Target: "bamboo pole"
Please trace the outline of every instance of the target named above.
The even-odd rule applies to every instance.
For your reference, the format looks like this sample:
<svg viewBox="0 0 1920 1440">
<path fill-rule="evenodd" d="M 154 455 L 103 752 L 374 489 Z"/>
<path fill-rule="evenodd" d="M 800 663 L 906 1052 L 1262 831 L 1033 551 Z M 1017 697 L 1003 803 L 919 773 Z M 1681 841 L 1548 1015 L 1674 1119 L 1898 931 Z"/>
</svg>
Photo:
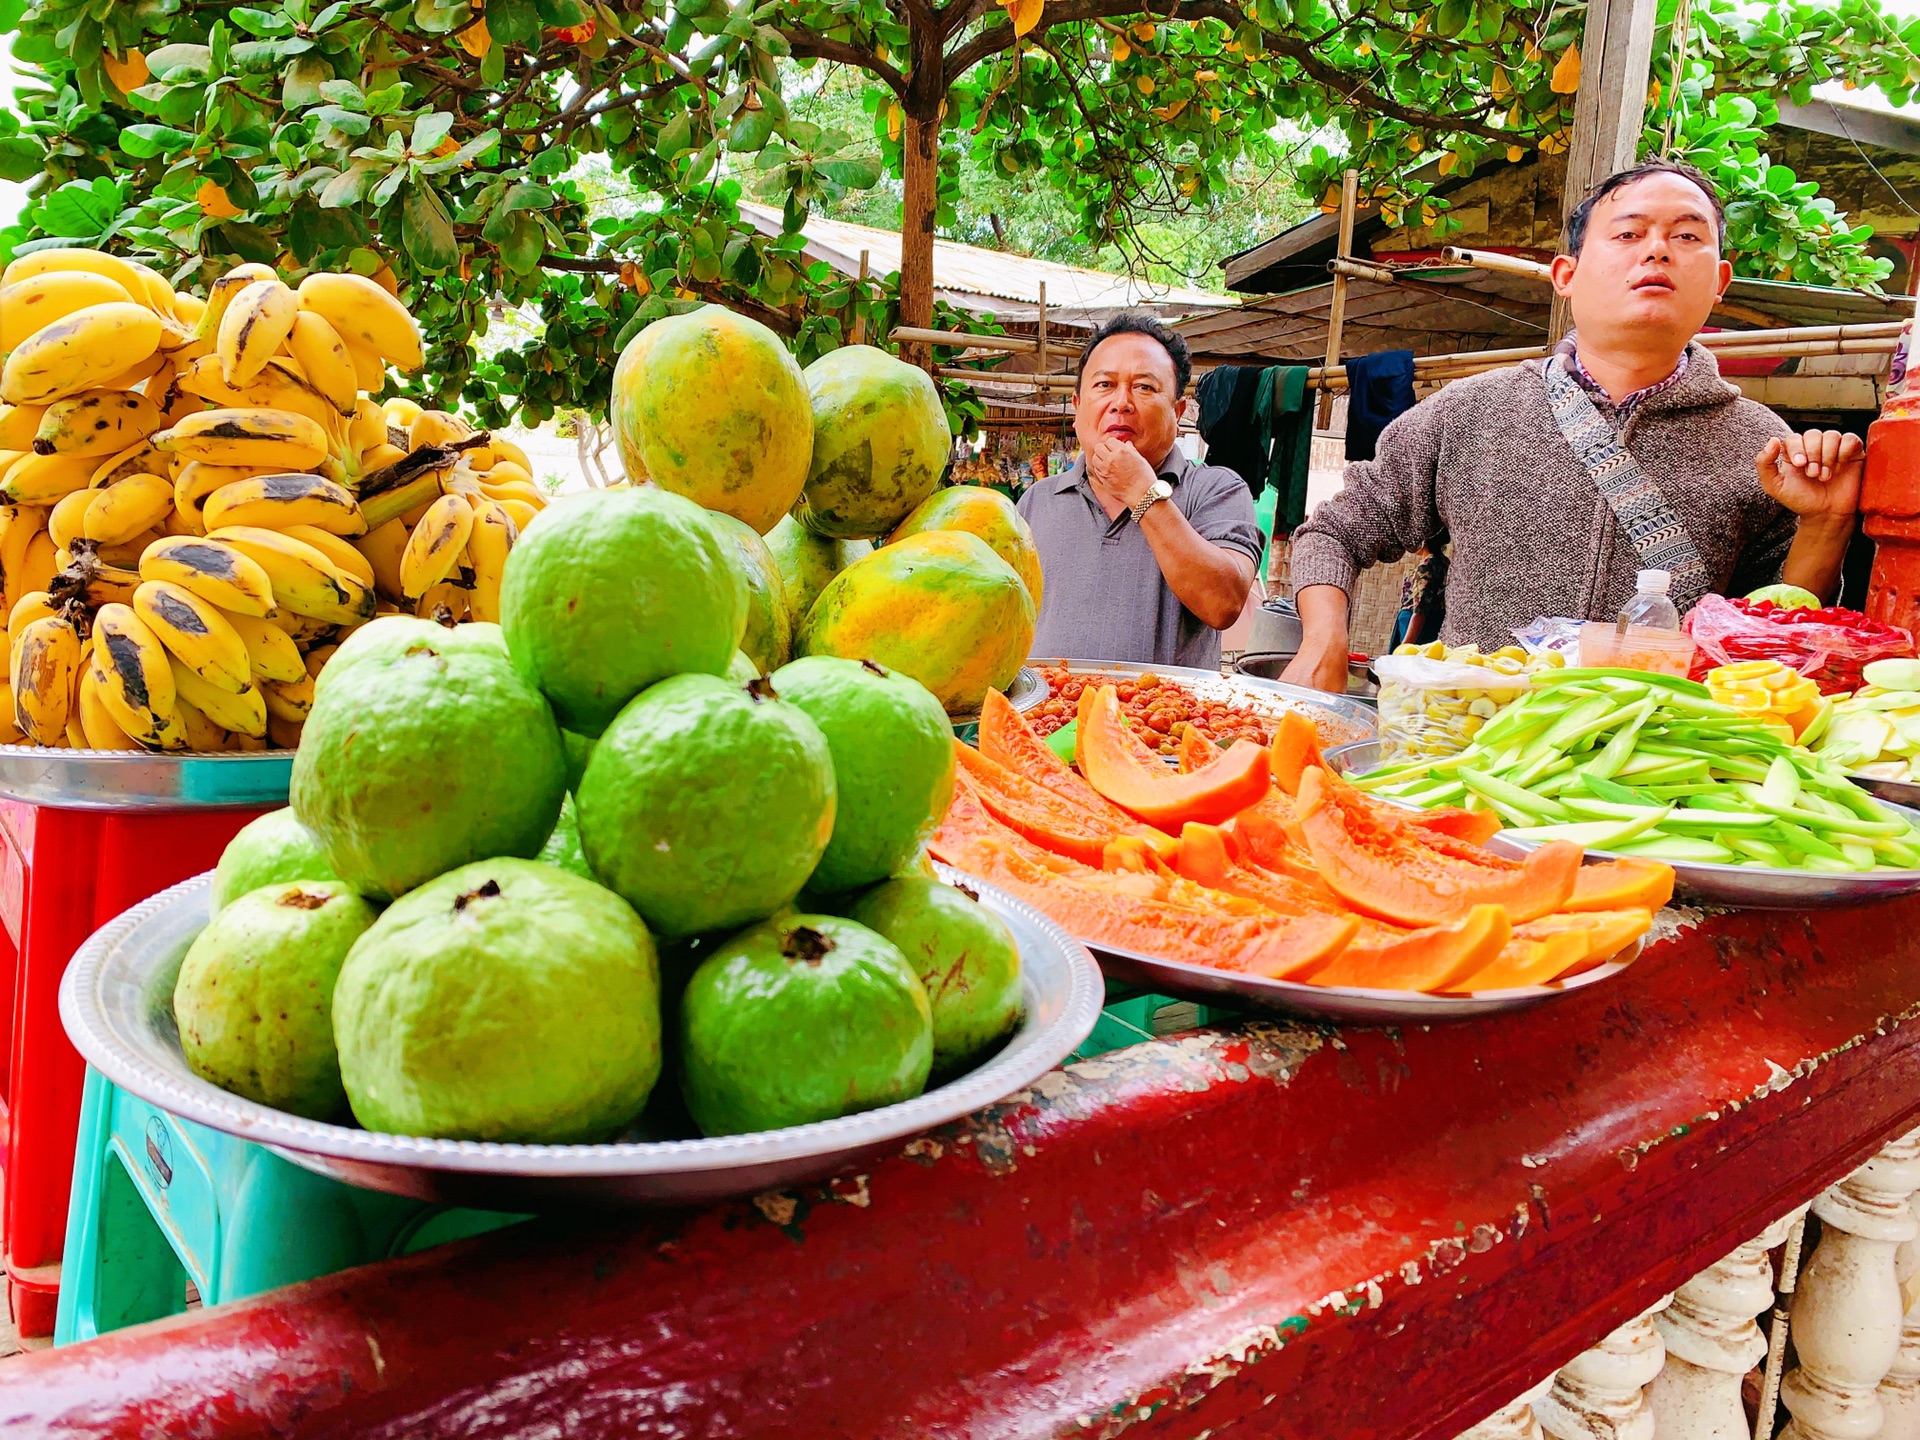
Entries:
<svg viewBox="0 0 1920 1440">
<path fill-rule="evenodd" d="M 1035 370 L 1037 376 L 1046 376 L 1049 372 L 1047 325 L 1047 298 L 1045 280 L 1038 283 L 1037 340 Z M 1036 381 L 1036 389 L 1041 388 L 1040 382 Z"/>
<path fill-rule="evenodd" d="M 860 256 L 858 279 L 859 283 L 857 293 L 864 301 L 865 285 L 870 273 L 870 250 L 862 249 Z M 856 308 L 851 338 L 851 344 L 860 345 L 865 343 L 865 315 L 863 310 Z"/>
<path fill-rule="evenodd" d="M 1521 257 L 1460 247 L 1446 246 L 1441 249 L 1441 259 L 1446 262 L 1461 263 L 1480 269 L 1517 275 L 1536 280 L 1550 280 L 1550 269 L 1548 265 Z"/>
<path fill-rule="evenodd" d="M 1342 197 L 1340 205 L 1336 262 L 1351 262 L 1353 238 L 1356 220 L 1359 175 L 1356 168 L 1343 171 Z M 1340 366 L 1348 282 L 1348 276 L 1336 270 L 1329 314 L 1327 349 L 1324 369 Z M 1325 429 L 1331 422 L 1332 395 L 1324 390 L 1319 400 L 1316 428 Z"/>
</svg>

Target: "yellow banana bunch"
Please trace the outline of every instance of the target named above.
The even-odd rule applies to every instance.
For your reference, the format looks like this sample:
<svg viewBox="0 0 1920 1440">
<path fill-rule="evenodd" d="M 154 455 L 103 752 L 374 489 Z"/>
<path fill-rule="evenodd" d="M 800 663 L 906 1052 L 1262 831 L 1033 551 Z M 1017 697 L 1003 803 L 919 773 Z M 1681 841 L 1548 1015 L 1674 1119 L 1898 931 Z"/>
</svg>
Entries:
<svg viewBox="0 0 1920 1440">
<path fill-rule="evenodd" d="M 225 465 L 279 465 L 292 472 L 317 465 L 328 454 L 328 437 L 321 425 L 304 415 L 279 409 L 222 408 L 198 412 L 152 438 L 152 443 L 163 452 L 186 459 Z"/>
<path fill-rule="evenodd" d="M 246 649 L 250 679 L 257 681 L 285 682 L 298 680 L 307 673 L 298 645 L 286 631 L 273 621 L 234 612 L 222 612 L 226 621 L 240 637 Z"/>
<path fill-rule="evenodd" d="M 122 389 L 100 388 L 55 401 L 46 406 L 30 448 L 38 455 L 103 458 L 109 454 L 119 453 L 163 427 L 163 410 L 144 394 Z"/>
<path fill-rule="evenodd" d="M 316 475 L 280 473 L 237 481 L 219 487 L 206 497 L 203 510 L 204 522 L 209 531 L 234 526 L 252 526 L 282 530 L 295 525 L 308 526 L 344 536 L 363 534 L 368 527 L 351 490 Z"/>
<path fill-rule="evenodd" d="M 249 688 L 253 680 L 248 648 L 238 631 L 218 608 L 184 588 L 169 582 L 143 581 L 134 591 L 132 608 L 174 659 L 211 685 L 238 694 Z"/>
<path fill-rule="evenodd" d="M 447 494 L 432 503 L 413 529 L 401 558 L 400 568 L 403 595 L 417 601 L 436 585 L 442 583 L 458 564 L 470 536 L 474 519 L 472 507 L 465 498 L 457 494 Z"/>
<path fill-rule="evenodd" d="M 469 602 L 473 620 L 498 623 L 500 614 L 500 592 L 507 558 L 518 536 L 518 529 L 511 517 L 498 501 L 483 497 L 473 508 L 473 522 L 467 545 L 468 564 L 473 573 L 474 583 Z"/>
<path fill-rule="evenodd" d="M 356 624 L 372 617 L 375 602 L 372 589 L 312 545 L 277 532 L 259 527 L 235 526 L 209 530 L 209 540 L 223 543 L 254 561 L 268 577 L 275 607 L 331 625 Z"/>
<path fill-rule="evenodd" d="M 60 614 L 35 619 L 13 636 L 10 675 L 17 726 L 32 744 L 56 747 L 64 742 L 74 694 L 74 683 L 81 656 L 81 639 L 73 622 Z"/>
<path fill-rule="evenodd" d="M 369 279 L 353 274 L 315 273 L 301 282 L 298 294 L 299 308 L 317 314 L 331 326 L 351 353 L 359 352 L 410 374 L 424 366 L 424 352 L 418 328 L 408 310 L 393 296 Z"/>
<path fill-rule="evenodd" d="M 275 594 L 268 576 L 257 562 L 230 544 L 211 538 L 168 537 L 149 546 L 141 558 L 139 574 L 143 581 L 170 581 L 231 613 L 266 618 L 275 614 Z M 4 563 L 6 533 L 0 531 L 0 563 Z"/>
<path fill-rule="evenodd" d="M 0 373 L 0 399 L 12 404 L 41 404 L 100 385 L 157 351 L 162 333 L 159 317 L 144 305 L 128 301 L 111 301 L 83 308 L 33 333 L 9 352 Z"/>
<path fill-rule="evenodd" d="M 128 605 L 115 603 L 102 606 L 94 616 L 93 664 L 98 670 L 99 698 L 106 711 L 129 737 L 147 746 L 165 749 L 185 749 L 186 735 L 176 707 L 177 686 L 168 653 L 151 627 Z"/>
<path fill-rule="evenodd" d="M 299 296 L 277 278 L 252 282 L 235 295 L 222 314 L 217 333 L 215 351 L 228 384 L 243 385 L 258 374 L 287 341 L 300 307 Z"/>
</svg>

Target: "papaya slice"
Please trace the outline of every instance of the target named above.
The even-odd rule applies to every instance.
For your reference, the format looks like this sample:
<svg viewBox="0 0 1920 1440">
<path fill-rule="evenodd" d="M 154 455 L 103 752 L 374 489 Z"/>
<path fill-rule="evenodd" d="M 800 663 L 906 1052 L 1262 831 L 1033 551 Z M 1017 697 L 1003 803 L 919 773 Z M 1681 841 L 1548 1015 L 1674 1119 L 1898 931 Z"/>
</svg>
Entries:
<svg viewBox="0 0 1920 1440">
<path fill-rule="evenodd" d="M 1358 928 L 1354 919 L 1328 915 L 1286 917 L 1254 905 L 1239 914 L 1191 907 L 1151 897 L 1142 886 L 1124 889 L 1125 881 L 1154 883 L 1155 876 L 1060 873 L 1004 842 L 986 837 L 971 839 L 943 859 L 1034 904 L 1084 942 L 1207 967 L 1281 978 L 1300 968 L 1318 965 L 1345 946 Z"/>
<path fill-rule="evenodd" d="M 958 858 L 972 842 L 985 839 L 1010 844 L 1033 863 L 1063 872 L 1084 867 L 1077 862 L 1055 853 L 1002 824 L 982 802 L 978 789 L 964 771 L 957 773 L 954 794 L 942 822 L 928 842 L 929 852 L 937 859 L 956 865 L 961 863 Z"/>
<path fill-rule="evenodd" d="M 1168 769 L 1157 757 L 1142 760 L 1137 738 L 1130 744 L 1114 688 L 1102 686 L 1091 704 L 1084 706 L 1077 734 L 1076 759 L 1083 774 L 1096 791 L 1142 820 L 1165 829 L 1176 829 L 1187 821 L 1222 822 L 1258 801 L 1270 788 L 1270 761 L 1267 749 L 1249 743 L 1231 747 L 1216 761 L 1187 775 Z"/>
<path fill-rule="evenodd" d="M 1660 909 L 1672 900 L 1675 876 L 1671 866 L 1651 859 L 1630 857 L 1588 864 L 1579 871 L 1572 896 L 1561 908 L 1568 911 L 1597 911 L 1642 908 L 1652 911 Z"/>
<path fill-rule="evenodd" d="M 1474 845 L 1483 845 L 1502 828 L 1502 822 L 1495 812 L 1451 807 L 1441 807 L 1408 816 L 1408 823 L 1418 829 L 1452 837 Z"/>
<path fill-rule="evenodd" d="M 1355 789 L 1316 766 L 1302 772 L 1298 802 L 1300 829 L 1323 881 L 1355 911 L 1399 924 L 1420 927 L 1448 924 L 1465 919 L 1477 905 L 1500 904 L 1513 924 L 1523 923 L 1555 911 L 1570 897 L 1583 854 L 1579 846 L 1555 841 L 1535 850 L 1521 863 L 1487 855 L 1488 865 L 1441 851 L 1440 845 L 1461 846 L 1446 836 L 1433 836 L 1431 843 L 1405 824 L 1381 820 Z"/>
<path fill-rule="evenodd" d="M 1058 793 L 1000 765 L 955 739 L 956 771 L 969 779 L 981 803 L 999 822 L 1043 847 L 1096 868 L 1100 866 L 1106 846 L 1118 830 L 1135 831 L 1146 827 L 1126 816 L 1118 826 L 1104 816 L 1086 810 Z M 1171 849 L 1171 837 L 1164 837 Z"/>
<path fill-rule="evenodd" d="M 1271 775 L 1278 788 L 1287 795 L 1297 795 L 1304 770 L 1311 767 L 1324 768 L 1324 760 L 1319 745 L 1318 731 L 1312 720 L 1298 711 L 1288 710 L 1282 716 L 1269 747 Z"/>
<path fill-rule="evenodd" d="M 1305 982 L 1320 986 L 1429 992 L 1451 989 L 1465 976 L 1485 967 L 1500 954 L 1512 936 L 1512 927 L 1505 910 L 1498 904 L 1476 905 L 1456 921 L 1389 938 L 1357 940 L 1329 962 L 1304 973 Z"/>
<path fill-rule="evenodd" d="M 1034 733 L 1026 721 L 999 690 L 989 690 L 983 703 L 978 728 L 978 752 L 1008 770 L 1062 796 L 1084 810 L 1109 820 L 1111 831 L 1119 832 L 1139 823 L 1133 817 L 1103 797 Z"/>
<path fill-rule="evenodd" d="M 1585 957 L 1588 947 L 1586 936 L 1572 931 L 1562 931 L 1535 938 L 1516 933 L 1490 965 L 1466 977 L 1450 988 L 1462 993 L 1529 987 L 1545 984 Z"/>
<path fill-rule="evenodd" d="M 1220 892 L 1252 900 L 1282 915 L 1329 914 L 1350 916 L 1352 912 L 1316 878 L 1305 880 L 1236 862 L 1233 837 L 1223 828 L 1191 822 L 1183 828 L 1174 867 L 1181 877 Z"/>
<path fill-rule="evenodd" d="M 1572 961 L 1554 977 L 1563 980 L 1596 968 L 1648 933 L 1652 923 L 1652 912 L 1645 909 L 1624 908 L 1608 911 L 1562 912 L 1543 917 L 1516 928 L 1516 934 L 1529 939 L 1542 940 L 1557 934 L 1572 933 L 1580 935 L 1586 943 L 1586 953 Z"/>
</svg>

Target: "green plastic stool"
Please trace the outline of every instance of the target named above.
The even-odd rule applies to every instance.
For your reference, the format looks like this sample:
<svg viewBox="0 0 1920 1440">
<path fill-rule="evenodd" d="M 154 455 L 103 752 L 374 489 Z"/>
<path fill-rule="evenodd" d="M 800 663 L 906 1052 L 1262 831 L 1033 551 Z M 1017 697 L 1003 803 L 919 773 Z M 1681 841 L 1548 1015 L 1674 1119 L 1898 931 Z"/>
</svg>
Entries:
<svg viewBox="0 0 1920 1440">
<path fill-rule="evenodd" d="M 1153 994 L 1129 994 L 1124 990 L 1109 985 L 1107 997 L 1109 1002 L 1102 1010 L 1088 1039 L 1071 1055 L 1071 1060 L 1083 1060 L 1169 1034 L 1235 1018 L 1239 1012 Z"/>
<path fill-rule="evenodd" d="M 263 1147 L 176 1117 L 124 1092 L 89 1066 L 85 1080 L 54 1339 L 56 1347 L 186 1310 L 188 1281 L 209 1306 L 516 1223 L 525 1216 L 448 1207 L 352 1187 L 299 1167 Z"/>
</svg>

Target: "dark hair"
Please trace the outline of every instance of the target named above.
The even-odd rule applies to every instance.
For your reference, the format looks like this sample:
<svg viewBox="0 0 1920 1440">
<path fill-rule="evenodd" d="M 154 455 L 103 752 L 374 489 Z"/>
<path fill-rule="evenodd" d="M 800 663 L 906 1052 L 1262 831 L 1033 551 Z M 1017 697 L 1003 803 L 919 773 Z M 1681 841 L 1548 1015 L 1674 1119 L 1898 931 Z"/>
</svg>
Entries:
<svg viewBox="0 0 1920 1440">
<path fill-rule="evenodd" d="M 1716 244 L 1723 244 L 1725 231 L 1725 210 L 1721 199 L 1712 182 L 1698 169 L 1681 161 L 1651 160 L 1618 172 L 1599 182 L 1569 215 L 1566 225 L 1566 252 L 1576 258 L 1581 254 L 1591 213 L 1600 201 L 1620 190 L 1650 176 L 1661 174 L 1675 175 L 1698 187 L 1708 199 L 1714 218 Z"/>
<path fill-rule="evenodd" d="M 1166 350 L 1172 363 L 1176 379 L 1175 400 L 1183 397 L 1191 377 L 1191 356 L 1189 347 L 1184 338 L 1156 317 L 1142 312 L 1122 312 L 1111 317 L 1096 329 L 1087 342 L 1075 371 L 1076 392 L 1088 361 L 1100 343 L 1114 336 L 1124 334 L 1141 334 L 1157 342 Z"/>
</svg>

